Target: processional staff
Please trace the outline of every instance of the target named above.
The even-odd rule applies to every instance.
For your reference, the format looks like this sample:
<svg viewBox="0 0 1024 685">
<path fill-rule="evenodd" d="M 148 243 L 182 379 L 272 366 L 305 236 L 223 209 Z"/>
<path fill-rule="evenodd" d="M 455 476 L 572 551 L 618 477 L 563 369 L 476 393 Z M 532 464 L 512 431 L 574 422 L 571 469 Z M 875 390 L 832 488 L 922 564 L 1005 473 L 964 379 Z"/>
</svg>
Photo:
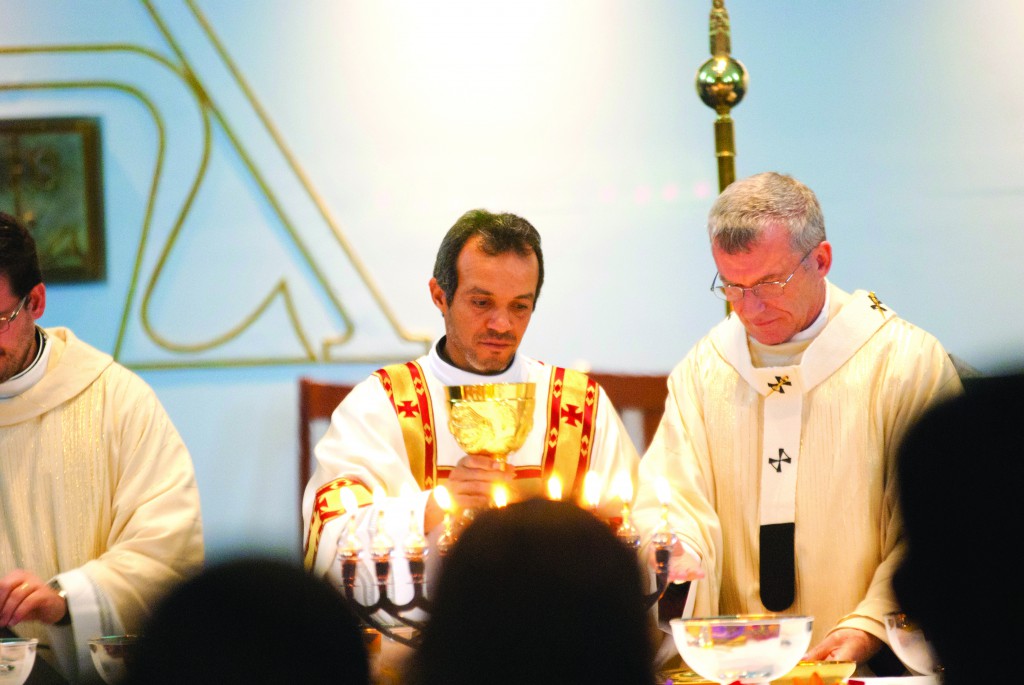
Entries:
<svg viewBox="0 0 1024 685">
<path fill-rule="evenodd" d="M 696 77 L 696 89 L 702 101 L 717 112 L 717 116 L 714 127 L 719 186 L 720 193 L 735 180 L 735 145 L 733 123 L 730 113 L 731 109 L 740 103 L 746 92 L 749 80 L 745 66 L 730 55 L 731 47 L 729 16 L 722 0 L 713 0 L 709 21 L 709 32 L 711 57 L 698 69 Z M 728 301 L 725 305 L 726 316 L 732 310 Z"/>
<path fill-rule="evenodd" d="M 716 111 L 715 132 L 716 155 L 718 166 L 719 193 L 735 180 L 735 144 L 732 119 L 729 111 L 740 103 L 747 89 L 749 79 L 745 66 L 730 55 L 731 46 L 729 16 L 724 5 L 724 0 L 713 0 L 710 16 L 710 43 L 711 57 L 698 70 L 696 77 L 696 89 L 702 101 Z"/>
</svg>

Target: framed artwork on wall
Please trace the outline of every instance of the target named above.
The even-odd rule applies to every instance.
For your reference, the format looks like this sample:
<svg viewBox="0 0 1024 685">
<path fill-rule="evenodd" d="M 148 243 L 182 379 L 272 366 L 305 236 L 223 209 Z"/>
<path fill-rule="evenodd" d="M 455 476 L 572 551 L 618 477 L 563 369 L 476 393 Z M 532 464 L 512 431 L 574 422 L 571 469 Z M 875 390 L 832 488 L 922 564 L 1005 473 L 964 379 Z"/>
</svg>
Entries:
<svg viewBox="0 0 1024 685">
<path fill-rule="evenodd" d="M 35 237 L 45 282 L 52 283 L 100 281 L 105 278 L 105 244 L 101 152 L 100 119 L 88 117 L 59 117 L 28 119 L 0 119 L 0 210 L 16 216 Z"/>
</svg>

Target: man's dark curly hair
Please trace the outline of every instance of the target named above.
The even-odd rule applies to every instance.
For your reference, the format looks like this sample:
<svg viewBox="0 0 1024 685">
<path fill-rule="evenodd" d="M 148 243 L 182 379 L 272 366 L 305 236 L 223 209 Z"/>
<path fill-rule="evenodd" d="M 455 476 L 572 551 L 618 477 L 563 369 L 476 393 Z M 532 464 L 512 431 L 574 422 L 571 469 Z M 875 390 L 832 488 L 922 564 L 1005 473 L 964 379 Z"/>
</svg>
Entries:
<svg viewBox="0 0 1024 685">
<path fill-rule="evenodd" d="M 537 255 L 539 270 L 534 303 L 539 296 L 544 277 L 544 266 L 540 234 L 527 220 L 510 213 L 495 214 L 482 209 L 474 209 L 463 214 L 449 230 L 442 242 L 436 257 L 433 275 L 445 295 L 447 304 L 452 302 L 458 284 L 457 259 L 467 241 L 474 236 L 482 236 L 482 249 L 488 254 L 494 256 L 514 252 L 520 256 Z"/>
</svg>

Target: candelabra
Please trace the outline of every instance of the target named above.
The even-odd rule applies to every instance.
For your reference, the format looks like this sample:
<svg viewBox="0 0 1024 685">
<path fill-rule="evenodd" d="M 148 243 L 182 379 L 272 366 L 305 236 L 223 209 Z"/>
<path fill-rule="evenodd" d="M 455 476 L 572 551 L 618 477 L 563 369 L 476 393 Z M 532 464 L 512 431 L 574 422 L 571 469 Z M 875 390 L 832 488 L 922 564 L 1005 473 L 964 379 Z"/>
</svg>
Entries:
<svg viewBox="0 0 1024 685">
<path fill-rule="evenodd" d="M 409 569 L 413 591 L 412 598 L 402 603 L 393 602 L 387 590 L 393 564 L 396 560 L 395 545 L 384 529 L 381 514 L 368 551 L 375 570 L 376 598 L 372 603 L 364 604 L 356 596 L 357 570 L 366 552 L 356 535 L 352 521 L 347 526 L 338 550 L 344 595 L 360 620 L 395 641 L 411 647 L 419 646 L 420 632 L 426 621 L 409 618 L 404 614 L 417 610 L 429 614 L 432 606 L 425 589 L 427 540 L 419 533 L 414 521 L 410 526 L 410 532 L 404 543 L 404 557 Z M 644 597 L 644 609 L 649 609 L 660 599 L 668 584 L 670 554 L 674 539 L 664 523 L 652 538 L 655 561 L 656 589 Z M 631 549 L 639 550 L 640 536 L 628 517 L 628 505 L 624 506 L 623 521 L 616 532 L 619 539 Z M 450 517 L 446 512 L 442 533 L 436 543 L 436 549 L 442 560 L 456 540 Z M 403 626 L 413 628 L 412 632 L 401 630 Z"/>
<path fill-rule="evenodd" d="M 410 520 L 409 532 L 404 542 L 404 557 L 409 569 L 413 591 L 412 599 L 403 603 L 393 602 L 388 593 L 388 582 L 391 575 L 395 544 L 384 528 L 383 507 L 379 507 L 377 525 L 371 541 L 369 556 L 373 563 L 377 585 L 376 600 L 369 604 L 360 603 L 356 597 L 357 571 L 364 552 L 355 532 L 354 516 L 350 517 L 338 548 L 344 594 L 361 621 L 400 643 L 416 647 L 424 622 L 407 617 L 405 613 L 417 610 L 428 615 L 432 606 L 425 589 L 425 575 L 428 546 L 413 513 Z M 459 446 L 469 454 L 480 454 L 502 461 L 522 446 L 533 424 L 535 386 L 531 383 L 500 383 L 483 385 L 451 386 L 446 388 L 449 417 L 448 427 Z M 668 584 L 669 560 L 675 539 L 668 528 L 667 511 L 663 500 L 662 521 L 652 540 L 655 560 L 656 590 L 645 597 L 645 608 L 649 609 L 660 599 Z M 471 525 L 472 516 L 463 516 L 458 527 L 453 527 L 450 513 L 454 508 L 445 486 L 436 486 L 434 495 L 445 514 L 443 530 L 436 547 L 441 563 L 464 525 Z M 632 486 L 627 477 L 619 495 L 624 503 L 623 522 L 616 528 L 619 539 L 633 550 L 639 550 L 640 536 L 629 519 L 629 504 L 632 500 Z M 598 483 L 591 477 L 585 487 L 588 504 L 595 515 L 600 497 Z M 359 508 L 354 495 L 343 487 L 341 494 L 345 511 L 354 512 Z M 561 483 L 555 476 L 548 481 L 549 498 L 562 499 Z M 495 506 L 503 506 L 507 499 L 508 491 L 499 487 L 495 492 Z M 414 629 L 411 636 L 395 629 L 395 623 Z M 375 492 L 375 503 L 382 503 L 383 493 Z"/>
<path fill-rule="evenodd" d="M 370 555 L 374 567 L 377 591 L 376 600 L 370 604 L 363 604 L 356 597 L 357 571 L 364 553 L 362 545 L 354 531 L 354 520 L 350 519 L 338 551 L 344 595 L 355 613 L 364 624 L 374 628 L 395 641 L 412 647 L 418 643 L 418 631 L 423 628 L 423 621 L 407 617 L 405 613 L 415 610 L 430 612 L 430 602 L 425 593 L 426 561 L 428 546 L 426 539 L 420 534 L 414 520 L 410 522 L 410 532 L 404 543 L 404 553 L 412 581 L 413 597 L 405 603 L 395 603 L 388 594 L 388 585 L 392 567 L 392 556 L 395 546 L 383 525 L 383 510 L 380 510 L 376 532 L 371 540 Z M 392 621 L 413 628 L 416 632 L 410 637 L 395 629 L 396 625 Z M 446 531 L 445 536 L 449 541 L 444 550 L 450 547 L 451 527 L 447 515 L 445 521 Z M 380 615 L 390 617 L 389 621 L 381 620 Z"/>
</svg>

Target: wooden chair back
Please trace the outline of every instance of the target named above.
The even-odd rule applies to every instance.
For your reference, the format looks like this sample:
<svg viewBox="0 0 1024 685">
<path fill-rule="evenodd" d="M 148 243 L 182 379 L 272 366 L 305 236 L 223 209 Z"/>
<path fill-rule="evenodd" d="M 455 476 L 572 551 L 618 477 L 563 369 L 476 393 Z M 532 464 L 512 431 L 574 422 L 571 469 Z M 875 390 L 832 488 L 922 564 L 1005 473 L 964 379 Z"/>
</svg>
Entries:
<svg viewBox="0 0 1024 685">
<path fill-rule="evenodd" d="M 631 433 L 637 451 L 642 455 L 651 442 L 662 417 L 668 392 L 667 387 L 667 375 L 641 375 L 601 372 L 591 372 L 587 374 L 603 387 L 622 418 L 628 429 L 635 428 Z"/>
<path fill-rule="evenodd" d="M 334 410 L 349 393 L 353 386 L 301 377 L 299 381 L 299 450 L 298 459 L 300 530 L 301 536 L 301 504 L 305 488 L 312 475 L 313 457 L 312 449 L 315 442 L 322 436 L 326 429 L 317 430 L 319 425 L 328 423 Z"/>
</svg>

